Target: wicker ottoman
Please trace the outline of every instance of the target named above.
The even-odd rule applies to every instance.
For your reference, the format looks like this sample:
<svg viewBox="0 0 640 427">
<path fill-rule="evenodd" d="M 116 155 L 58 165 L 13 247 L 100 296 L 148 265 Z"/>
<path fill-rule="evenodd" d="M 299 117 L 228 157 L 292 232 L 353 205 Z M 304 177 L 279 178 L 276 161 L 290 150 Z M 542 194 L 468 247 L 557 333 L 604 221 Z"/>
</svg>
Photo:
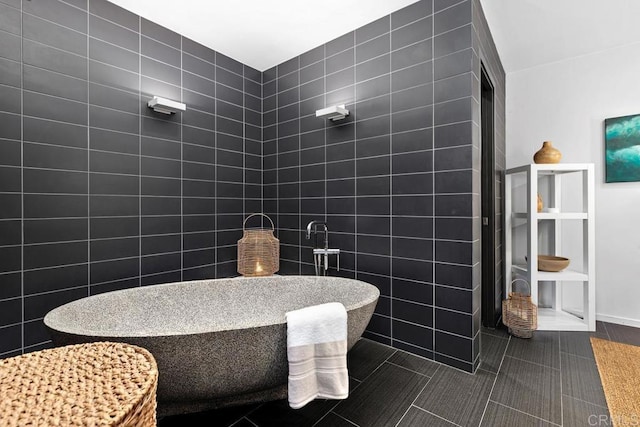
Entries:
<svg viewBox="0 0 640 427">
<path fill-rule="evenodd" d="M 121 343 L 100 342 L 49 349 L 7 359 L 0 360 L 0 418 L 2 426 L 156 426 L 156 393 L 158 373 L 156 362 L 151 354 L 143 348 Z"/>
</svg>

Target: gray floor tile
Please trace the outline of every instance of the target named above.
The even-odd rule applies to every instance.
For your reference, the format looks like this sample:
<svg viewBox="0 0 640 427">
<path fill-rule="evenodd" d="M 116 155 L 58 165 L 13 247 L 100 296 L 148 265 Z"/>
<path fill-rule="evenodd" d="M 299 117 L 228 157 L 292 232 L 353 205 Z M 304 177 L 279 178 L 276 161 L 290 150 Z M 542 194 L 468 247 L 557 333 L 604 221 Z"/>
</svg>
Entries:
<svg viewBox="0 0 640 427">
<path fill-rule="evenodd" d="M 609 412 L 607 408 L 599 406 L 564 395 L 562 396 L 563 408 L 563 427 L 570 427 L 597 426 L 604 426 L 611 425 L 610 423 Z"/>
<path fill-rule="evenodd" d="M 395 425 L 400 419 L 429 380 L 426 376 L 418 375 L 406 369 L 389 363 L 385 363 L 359 386 L 347 400 L 339 404 L 333 411 L 339 415 L 359 425 L 370 427 Z"/>
<path fill-rule="evenodd" d="M 628 344 L 638 346 L 640 346 L 640 328 L 610 323 L 606 323 L 606 330 L 607 330 L 611 340 L 614 341 Z"/>
<path fill-rule="evenodd" d="M 560 402 L 561 396 L 560 388 L 561 384 L 560 371 L 547 367 L 509 357 L 505 357 L 502 365 L 491 397 L 493 401 L 557 424 L 561 424 L 561 406 Z"/>
<path fill-rule="evenodd" d="M 364 338 L 359 340 L 349 352 L 347 356 L 349 375 L 358 380 L 363 380 L 384 362 L 387 358 L 393 354 L 396 350 L 392 348 L 376 342 Z"/>
<path fill-rule="evenodd" d="M 606 339 L 610 339 L 610 337 L 607 330 L 605 322 L 600 321 L 596 321 L 596 333 L 607 337 Z"/>
<path fill-rule="evenodd" d="M 353 427 L 357 425 L 339 416 L 332 412 L 330 412 L 315 425 L 317 427 Z"/>
<path fill-rule="evenodd" d="M 496 375 L 479 369 L 475 375 L 466 373 L 443 365 L 436 373 L 416 400 L 415 405 L 449 421 L 461 425 L 478 425 L 480 421 Z"/>
<path fill-rule="evenodd" d="M 441 365 L 439 363 L 399 350 L 392 357 L 388 359 L 388 362 L 404 367 L 408 369 L 430 377 L 434 375 L 434 374 Z"/>
<path fill-rule="evenodd" d="M 515 358 L 559 369 L 560 360 L 559 359 L 559 333 L 554 331 L 536 331 L 530 339 L 511 338 L 506 354 Z"/>
<path fill-rule="evenodd" d="M 564 353 L 562 355 L 562 393 L 569 396 L 601 406 L 607 406 L 599 374 L 595 360 L 584 358 Z"/>
<path fill-rule="evenodd" d="M 480 353 L 481 361 L 480 368 L 490 372 L 497 373 L 506 348 L 509 341 L 508 339 L 501 338 L 495 335 L 486 334 L 483 332 L 480 336 L 480 345 L 481 349 Z"/>
<path fill-rule="evenodd" d="M 335 400 L 314 400 L 303 407 L 299 409 L 291 409 L 287 400 L 281 400 L 266 403 L 255 411 L 245 417 L 260 427 L 302 426 L 312 426 L 319 420 L 339 402 Z"/>
<path fill-rule="evenodd" d="M 480 425 L 484 427 L 514 426 L 521 427 L 551 426 L 555 425 L 548 422 L 516 410 L 504 406 L 491 401 L 489 401 L 485 414 Z"/>
<path fill-rule="evenodd" d="M 414 427 L 418 426 L 441 427 L 454 427 L 456 425 L 423 410 L 414 406 L 412 406 L 398 425 L 398 427 Z"/>
<path fill-rule="evenodd" d="M 247 419 L 245 417 L 234 424 L 233 423 L 232 427 L 255 427 L 255 424 L 254 424 Z"/>
<path fill-rule="evenodd" d="M 236 423 L 249 413 L 259 406 L 256 404 L 226 408 L 187 414 L 168 416 L 158 420 L 158 427 L 181 427 L 186 425 L 195 426 L 205 425 L 213 427 L 225 427 L 230 426 Z"/>
<path fill-rule="evenodd" d="M 594 355 L 592 349 L 590 339 L 591 336 L 604 339 L 608 339 L 606 333 L 575 332 L 560 332 L 560 348 L 562 352 L 583 357 L 594 359 Z"/>
<path fill-rule="evenodd" d="M 501 324 L 499 328 L 493 328 L 482 327 L 481 330 L 482 333 L 495 336 L 498 337 L 507 339 L 511 336 L 508 332 L 507 328 L 502 325 Z"/>
<path fill-rule="evenodd" d="M 482 421 L 482 426 L 547 426 L 546 421 L 565 426 L 611 425 L 589 338 L 595 336 L 632 344 L 640 344 L 640 329 L 600 322 L 596 322 L 596 332 L 536 332 L 531 340 L 512 338 L 503 330 L 481 329 L 482 362 L 478 373 L 474 376 L 417 356 L 366 339 L 360 340 L 348 355 L 351 396 L 344 402 L 317 400 L 298 410 L 290 409 L 286 400 L 165 418 L 159 421 L 159 427 L 192 425 L 252 427 L 287 426 L 349 427 L 392 426 L 399 422 L 402 427 L 451 426 L 450 421 L 461 426 L 478 426 L 490 392 L 493 402 L 489 402 Z M 514 357 L 507 356 L 499 370 L 500 361 L 505 353 Z M 500 369 L 492 394 L 493 378 Z M 425 410 L 412 405 L 413 401 Z"/>
</svg>

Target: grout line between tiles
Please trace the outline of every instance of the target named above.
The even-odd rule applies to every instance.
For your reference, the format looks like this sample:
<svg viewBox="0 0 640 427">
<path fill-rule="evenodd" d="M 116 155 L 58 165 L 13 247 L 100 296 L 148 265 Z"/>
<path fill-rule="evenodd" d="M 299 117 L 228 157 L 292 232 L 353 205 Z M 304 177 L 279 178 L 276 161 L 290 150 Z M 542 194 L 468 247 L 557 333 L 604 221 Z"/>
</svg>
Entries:
<svg viewBox="0 0 640 427">
<path fill-rule="evenodd" d="M 180 209 L 180 280 L 184 281 L 184 217 L 184 183 L 185 179 L 184 174 L 184 122 L 184 114 L 180 114 L 180 121 L 179 119 L 180 130 Z M 180 98 L 181 102 L 184 102 L 184 73 L 182 49 L 183 36 L 180 36 Z M 139 178 L 140 186 L 142 186 L 142 178 Z M 142 128 L 140 128 L 140 133 L 142 133 Z M 140 69 L 140 73 L 142 73 L 142 69 Z"/>
<path fill-rule="evenodd" d="M 406 367 L 390 361 L 385 362 L 389 364 L 403 369 L 426 378 L 432 378 L 432 376 L 424 374 Z M 429 359 L 424 359 L 431 361 L 431 362 L 439 364 L 440 363 Z"/>
<path fill-rule="evenodd" d="M 576 357 L 582 359 L 594 361 L 596 359 L 593 357 L 585 356 L 578 354 L 573 353 L 566 351 L 562 351 L 561 349 L 560 353 L 560 357 L 562 360 L 562 355 L 564 355 Z"/>
<path fill-rule="evenodd" d="M 394 351 L 377 366 L 372 372 L 367 375 L 361 380 L 359 380 L 362 384 L 383 366 L 393 355 L 397 353 L 398 349 L 393 349 Z"/>
<path fill-rule="evenodd" d="M 555 368 L 551 366 L 529 360 L 524 359 L 512 356 L 512 355 L 505 356 L 515 360 L 516 360 L 534 365 L 545 368 L 552 369 L 556 371 L 560 371 L 560 368 Z"/>
<path fill-rule="evenodd" d="M 142 253 L 142 211 L 142 177 L 138 177 L 138 184 L 138 233 L 138 287 L 142 286 Z M 142 83 L 142 75 L 140 71 L 138 74 L 138 106 L 139 116 L 138 125 L 139 129 L 138 142 L 138 153 L 142 154 L 142 131 L 143 123 L 142 106 L 140 101 L 142 98 L 142 93 L 141 89 Z M 141 16 L 138 19 L 138 50 L 141 51 L 142 47 L 141 22 Z M 138 165 L 139 171 L 142 171 L 142 156 L 140 155 L 138 159 Z M 141 55 L 138 55 L 138 67 L 141 72 L 142 62 Z M 87 75 L 87 79 L 89 80 L 89 75 Z"/>
<path fill-rule="evenodd" d="M 21 237 L 20 252 L 21 258 L 20 275 L 21 295 L 20 293 L 21 303 L 20 347 L 20 352 L 24 355 L 25 339 L 25 314 L 24 291 L 25 287 L 24 278 L 24 253 L 25 229 L 24 224 L 25 220 L 24 185 L 24 170 L 22 167 L 24 164 L 24 41 L 21 41 L 20 48 L 20 74 L 21 83 L 20 92 L 21 111 L 20 124 L 20 143 L 21 189 L 20 203 L 21 205 Z M 20 24 L 20 36 L 24 33 L 22 16 L 24 3 L 20 2 L 20 11 L 21 15 Z"/>
<path fill-rule="evenodd" d="M 27 346 L 25 346 L 24 350 L 31 349 L 32 349 L 39 346 L 53 342 L 51 340 L 47 340 L 45 341 L 40 342 L 33 344 L 31 344 Z"/>
<path fill-rule="evenodd" d="M 329 411 L 332 413 L 342 419 L 353 425 L 353 426 L 360 427 L 359 425 L 338 414 L 332 411 Z"/>
<path fill-rule="evenodd" d="M 446 422 L 454 426 L 461 427 L 460 425 L 438 415 L 434 413 L 424 409 L 420 407 L 415 405 L 411 405 L 411 407 L 415 408 L 421 411 L 429 414 Z"/>
<path fill-rule="evenodd" d="M 602 324 L 608 339 L 611 340 L 612 340 L 611 336 L 608 330 L 608 327 L 606 326 L 606 322 L 601 322 L 601 324 Z"/>
<path fill-rule="evenodd" d="M 389 104 L 389 153 L 393 153 L 393 117 L 391 113 L 393 104 L 392 76 L 391 72 L 392 68 L 392 57 L 391 53 L 393 36 L 392 32 L 391 17 L 389 17 Z M 393 157 L 389 157 L 389 170 L 390 174 L 389 181 L 389 213 L 393 214 L 393 190 Z M 394 327 L 394 313 L 393 304 L 389 303 L 390 325 L 390 331 L 389 336 L 392 344 L 395 340 Z M 389 246 L 389 256 L 393 257 L 394 253 L 393 248 L 393 238 L 395 233 L 392 218 L 389 221 L 389 237 L 391 240 Z M 394 289 L 393 270 L 393 263 L 390 259 L 389 264 L 389 275 L 390 277 L 389 296 L 393 302 Z M 357 100 L 357 89 L 358 87 L 357 80 L 354 80 L 356 98 Z M 357 65 L 354 65 L 354 72 L 357 72 Z M 379 78 L 380 76 L 374 77 Z M 354 124 L 356 128 L 358 127 Z M 355 38 L 355 30 L 354 35 Z M 355 48 L 354 53 L 355 56 Z"/>
<path fill-rule="evenodd" d="M 256 425 L 245 417 L 242 417 L 240 418 L 229 425 L 229 427 L 234 427 L 239 425 L 240 423 L 241 422 L 245 420 L 249 422 L 251 425 L 256 426 Z"/>
<path fill-rule="evenodd" d="M 562 358 L 561 345 L 562 341 L 561 334 L 558 334 L 558 350 L 560 378 L 560 407 L 561 411 L 560 421 L 562 425 L 564 422 L 564 405 L 562 397 L 563 395 L 563 381 Z"/>
<path fill-rule="evenodd" d="M 324 419 L 330 414 L 332 414 L 342 419 L 352 425 L 357 427 L 361 427 L 359 425 L 338 414 L 332 411 L 334 410 L 337 405 L 335 405 L 329 410 L 319 419 L 312 425 L 315 426 L 319 425 L 322 421 Z"/>
<path fill-rule="evenodd" d="M 502 365 L 505 359 L 506 355 L 511 340 L 510 336 L 509 339 L 505 348 L 497 371 L 489 394 L 489 398 L 488 398 L 484 408 L 482 416 L 480 420 L 480 425 L 481 425 L 484 418 L 485 417 L 489 402 L 491 399 L 491 395 L 492 395 L 499 376 L 500 376 L 501 370 Z"/>
<path fill-rule="evenodd" d="M 89 51 L 90 47 L 89 26 L 89 15 L 88 10 L 85 14 L 87 22 L 87 32 L 86 36 L 87 52 L 87 56 L 86 60 L 87 64 L 87 79 L 86 83 L 87 87 L 86 103 L 87 113 L 87 127 L 86 131 L 87 135 L 87 142 L 86 146 L 87 150 L 87 222 L 87 282 L 86 286 L 87 296 L 91 296 L 91 244 L 89 243 L 91 240 L 91 216 L 91 173 L 89 172 L 91 163 L 91 150 L 88 148 L 91 147 L 91 129 L 89 126 L 91 123 L 91 108 L 88 101 L 91 99 L 91 85 L 89 82 Z M 89 0 L 87 2 L 87 10 L 89 5 Z"/>
<path fill-rule="evenodd" d="M 396 424 L 396 427 L 400 424 L 411 408 L 415 406 L 415 403 L 419 397 L 424 391 L 429 384 L 432 379 L 432 377 L 430 377 L 425 384 L 421 389 L 416 395 L 412 402 L 407 408 L 402 416 L 398 421 Z M 441 366 L 438 366 L 434 372 L 434 376 L 437 374 L 440 369 Z M 442 417 L 437 417 L 440 418 Z"/>
<path fill-rule="evenodd" d="M 301 152 L 300 147 L 301 143 L 300 138 L 300 122 L 298 122 L 297 146 L 297 174 L 300 179 L 302 174 L 301 171 L 302 167 L 301 160 Z M 302 222 L 303 213 L 302 212 L 302 186 L 298 188 L 299 193 L 297 209 L 298 211 L 298 224 L 300 229 L 306 226 Z M 297 63 L 296 74 L 298 84 L 300 81 L 300 54 L 296 58 Z M 302 251 L 305 245 L 299 243 L 298 248 L 298 259 L 301 260 L 303 259 Z M 298 262 L 298 274 L 302 274 L 303 263 Z M 297 115 L 300 119 L 300 101 L 297 104 Z M 325 239 L 328 241 L 328 231 L 326 231 Z M 300 234 L 298 241 L 303 237 Z M 326 222 L 326 218 L 324 218 L 325 224 Z"/>
<path fill-rule="evenodd" d="M 489 402 L 491 402 L 495 404 L 503 407 L 517 412 L 537 419 L 546 423 L 557 426 L 561 426 L 561 424 L 558 424 L 553 422 L 539 417 L 517 409 L 493 400 L 489 399 Z"/>
<path fill-rule="evenodd" d="M 571 399 L 574 400 L 591 405 L 606 409 L 608 409 L 608 406 L 603 406 L 599 404 L 595 403 L 582 399 L 566 394 L 561 394 L 562 397 L 566 397 Z"/>
</svg>

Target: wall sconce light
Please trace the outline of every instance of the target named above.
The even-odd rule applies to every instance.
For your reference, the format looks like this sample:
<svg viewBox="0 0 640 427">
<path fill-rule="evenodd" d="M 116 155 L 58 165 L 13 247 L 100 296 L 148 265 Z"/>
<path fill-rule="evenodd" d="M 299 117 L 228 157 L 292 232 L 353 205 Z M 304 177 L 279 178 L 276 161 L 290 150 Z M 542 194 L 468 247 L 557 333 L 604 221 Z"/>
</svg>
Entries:
<svg viewBox="0 0 640 427">
<path fill-rule="evenodd" d="M 157 112 L 169 115 L 170 114 L 174 114 L 178 111 L 186 111 L 186 104 L 174 101 L 156 96 L 155 96 L 150 100 L 148 102 L 148 107 L 153 109 L 156 113 Z"/>
<path fill-rule="evenodd" d="M 338 105 L 329 107 L 322 109 L 316 111 L 316 117 L 326 118 L 332 121 L 335 121 L 343 119 L 349 115 L 349 110 L 346 109 L 344 104 Z"/>
<path fill-rule="evenodd" d="M 273 222 L 268 216 L 261 213 L 256 213 L 248 216 L 243 222 L 243 237 L 237 243 L 238 263 L 237 268 L 237 272 L 244 276 L 268 276 L 273 274 L 279 270 L 279 241 L 273 234 L 275 228 Z M 271 224 L 271 229 L 260 228 L 248 229 L 246 227 L 247 220 L 255 216 L 262 216 L 268 219 Z"/>
</svg>

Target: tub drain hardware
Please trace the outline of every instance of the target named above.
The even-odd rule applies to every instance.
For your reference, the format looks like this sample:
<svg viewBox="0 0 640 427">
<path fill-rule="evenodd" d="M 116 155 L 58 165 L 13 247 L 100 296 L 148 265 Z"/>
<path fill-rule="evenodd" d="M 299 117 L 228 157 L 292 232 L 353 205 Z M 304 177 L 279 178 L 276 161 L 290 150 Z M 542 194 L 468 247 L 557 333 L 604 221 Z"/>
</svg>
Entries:
<svg viewBox="0 0 640 427">
<path fill-rule="evenodd" d="M 252 277 L 272 275 L 279 270 L 279 241 L 274 235 L 275 228 L 273 222 L 267 215 L 260 213 L 255 213 L 246 217 L 243 223 L 243 237 L 237 243 L 238 264 L 237 270 L 241 275 Z M 261 216 L 267 218 L 271 224 L 271 229 L 260 228 L 246 229 L 247 220 L 255 216 Z"/>
</svg>

